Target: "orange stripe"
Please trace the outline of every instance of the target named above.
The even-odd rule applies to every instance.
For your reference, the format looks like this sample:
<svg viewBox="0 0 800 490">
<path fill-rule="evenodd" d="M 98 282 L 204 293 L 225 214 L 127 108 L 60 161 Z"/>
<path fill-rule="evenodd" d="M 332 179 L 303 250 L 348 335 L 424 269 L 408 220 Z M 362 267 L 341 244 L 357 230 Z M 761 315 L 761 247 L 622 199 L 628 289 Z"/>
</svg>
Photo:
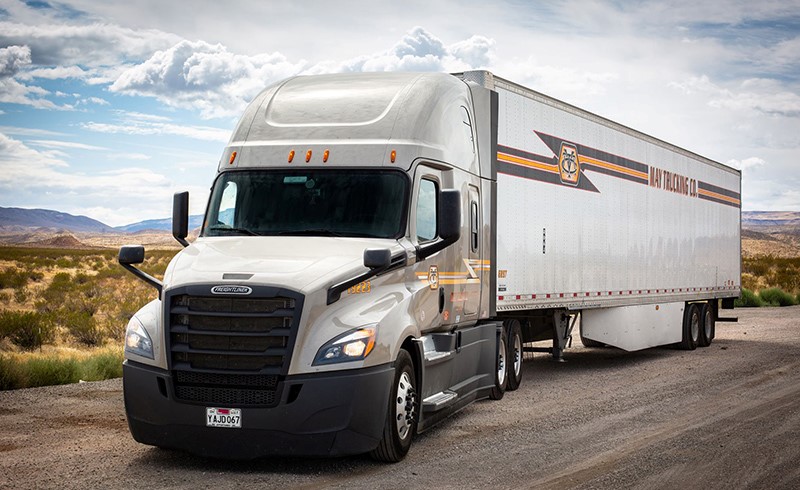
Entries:
<svg viewBox="0 0 800 490">
<path fill-rule="evenodd" d="M 698 194 L 724 201 L 739 205 L 741 200 L 727 196 L 703 189 L 699 189 Z"/>
<path fill-rule="evenodd" d="M 579 155 L 579 161 L 582 163 L 588 163 L 592 165 L 639 178 L 647 180 L 649 177 L 647 173 L 641 172 L 607 162 Z"/>
<path fill-rule="evenodd" d="M 557 165 L 550 165 L 522 158 L 516 156 L 510 155 L 500 152 L 498 152 L 498 160 L 522 165 L 527 166 L 541 170 L 552 173 L 559 174 L 558 167 Z"/>
</svg>

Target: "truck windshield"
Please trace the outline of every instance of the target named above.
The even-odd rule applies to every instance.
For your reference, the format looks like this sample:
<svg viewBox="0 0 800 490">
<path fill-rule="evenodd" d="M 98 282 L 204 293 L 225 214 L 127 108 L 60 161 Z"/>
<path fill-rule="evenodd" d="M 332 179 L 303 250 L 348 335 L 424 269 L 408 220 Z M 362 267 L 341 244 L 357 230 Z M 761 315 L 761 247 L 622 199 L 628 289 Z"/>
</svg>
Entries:
<svg viewBox="0 0 800 490">
<path fill-rule="evenodd" d="M 282 171 L 267 170 L 225 172 L 219 176 L 214 185 L 207 215 L 202 232 L 204 236 L 261 235 L 287 235 L 397 238 L 403 235 L 408 180 L 403 173 L 392 171 L 335 170 Z"/>
</svg>

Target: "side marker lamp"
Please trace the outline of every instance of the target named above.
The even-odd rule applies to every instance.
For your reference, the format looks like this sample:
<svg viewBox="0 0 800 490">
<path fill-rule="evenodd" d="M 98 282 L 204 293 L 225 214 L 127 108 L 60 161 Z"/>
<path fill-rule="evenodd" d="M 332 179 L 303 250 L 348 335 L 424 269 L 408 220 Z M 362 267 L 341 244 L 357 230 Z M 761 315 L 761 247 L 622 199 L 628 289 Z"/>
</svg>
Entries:
<svg viewBox="0 0 800 490">
<path fill-rule="evenodd" d="M 235 151 L 233 151 L 230 156 L 229 163 L 229 165 L 232 165 L 234 162 L 237 156 L 237 152 Z"/>
<path fill-rule="evenodd" d="M 292 162 L 295 155 L 295 151 L 293 150 L 291 150 L 288 155 L 288 163 L 290 163 Z"/>
</svg>

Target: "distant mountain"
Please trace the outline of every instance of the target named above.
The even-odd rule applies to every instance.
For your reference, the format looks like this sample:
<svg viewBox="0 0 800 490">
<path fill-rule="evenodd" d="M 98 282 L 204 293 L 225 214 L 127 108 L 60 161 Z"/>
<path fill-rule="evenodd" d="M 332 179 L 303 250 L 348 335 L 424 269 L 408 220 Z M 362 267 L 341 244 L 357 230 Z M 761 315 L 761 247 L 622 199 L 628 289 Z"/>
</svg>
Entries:
<svg viewBox="0 0 800 490">
<path fill-rule="evenodd" d="M 155 219 L 142 221 L 122 226 L 116 227 L 114 229 L 121 232 L 135 233 L 136 232 L 146 230 L 155 230 L 172 231 L 172 218 Z M 202 225 L 203 215 L 193 215 L 189 217 L 189 231 L 198 228 Z"/>
<path fill-rule="evenodd" d="M 0 226 L 34 228 L 48 228 L 69 230 L 75 232 L 115 233 L 115 229 L 101 222 L 85 216 L 77 216 L 57 211 L 42 209 L 5 208 L 0 206 Z"/>
<path fill-rule="evenodd" d="M 763 233 L 773 233 L 800 234 L 800 212 L 782 212 L 760 211 L 746 211 L 742 213 L 742 228 Z"/>
</svg>

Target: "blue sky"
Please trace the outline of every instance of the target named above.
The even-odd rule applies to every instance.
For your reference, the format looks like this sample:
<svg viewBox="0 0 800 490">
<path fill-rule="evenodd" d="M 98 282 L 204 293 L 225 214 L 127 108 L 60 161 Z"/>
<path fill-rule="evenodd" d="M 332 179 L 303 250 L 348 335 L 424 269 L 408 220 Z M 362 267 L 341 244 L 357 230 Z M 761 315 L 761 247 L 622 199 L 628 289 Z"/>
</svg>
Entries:
<svg viewBox="0 0 800 490">
<path fill-rule="evenodd" d="M 0 0 L 0 206 L 53 209 L 95 218 L 113 226 L 170 215 L 172 192 L 190 190 L 193 214 L 203 210 L 220 155 L 241 110 L 264 86 L 296 74 L 377 70 L 456 71 L 481 68 L 742 170 L 744 210 L 800 210 L 800 1 L 603 1 L 581 0 L 529 2 L 519 0 L 473 1 L 348 1 L 244 2 L 143 0 L 132 2 Z"/>
</svg>

